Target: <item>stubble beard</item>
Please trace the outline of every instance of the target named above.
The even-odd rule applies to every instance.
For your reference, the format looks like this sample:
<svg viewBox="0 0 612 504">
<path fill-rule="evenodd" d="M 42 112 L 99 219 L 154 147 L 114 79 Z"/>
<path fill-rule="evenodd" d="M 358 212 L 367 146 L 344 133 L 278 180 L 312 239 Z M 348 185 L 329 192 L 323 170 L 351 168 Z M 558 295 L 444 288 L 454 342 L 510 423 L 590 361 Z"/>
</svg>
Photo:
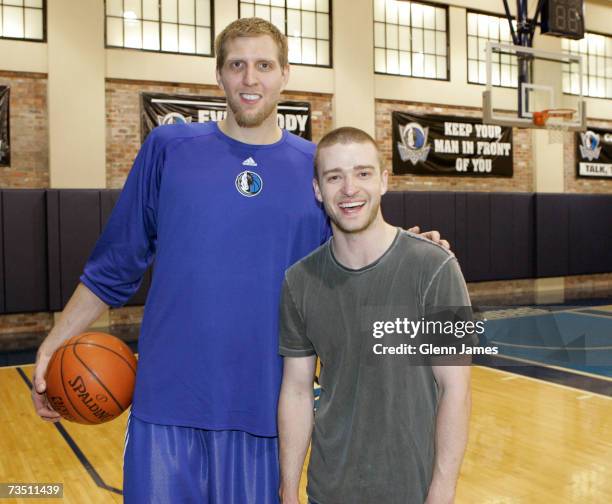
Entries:
<svg viewBox="0 0 612 504">
<path fill-rule="evenodd" d="M 367 219 L 365 223 L 361 226 L 357 228 L 348 228 L 344 226 L 339 218 L 335 216 L 332 212 L 327 212 L 330 217 L 330 221 L 342 232 L 346 234 L 355 234 L 360 233 L 366 230 L 373 224 L 377 217 L 380 206 L 380 202 L 372 207 Z"/>
<path fill-rule="evenodd" d="M 227 98 L 228 105 L 232 112 L 238 126 L 245 128 L 253 128 L 259 126 L 275 112 L 277 103 L 274 101 L 267 105 L 261 110 L 253 114 L 250 114 L 244 110 L 241 106 L 232 99 Z"/>
</svg>

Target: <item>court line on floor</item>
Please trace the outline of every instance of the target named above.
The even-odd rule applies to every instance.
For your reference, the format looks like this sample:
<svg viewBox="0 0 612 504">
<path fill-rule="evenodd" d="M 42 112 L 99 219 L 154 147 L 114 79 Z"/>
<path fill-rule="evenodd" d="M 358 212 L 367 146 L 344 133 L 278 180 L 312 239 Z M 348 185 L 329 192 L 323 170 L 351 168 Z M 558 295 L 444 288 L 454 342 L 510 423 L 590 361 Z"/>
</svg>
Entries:
<svg viewBox="0 0 612 504">
<path fill-rule="evenodd" d="M 598 313 L 588 312 L 585 310 L 574 310 L 572 311 L 565 312 L 563 313 L 567 313 L 581 317 L 588 317 L 600 319 L 605 319 L 610 320 L 611 317 L 612 319 L 612 313 L 608 313 L 600 312 Z"/>
<path fill-rule="evenodd" d="M 3 369 L 20 368 L 25 365 L 26 366 L 34 365 L 34 362 L 26 364 L 16 364 L 6 365 L 0 366 L 0 369 Z"/>
<path fill-rule="evenodd" d="M 603 398 L 608 400 L 612 400 L 612 397 L 608 396 L 595 392 L 588 391 L 567 385 L 561 384 L 554 382 L 521 374 L 517 374 L 518 377 L 523 378 L 543 384 L 561 388 L 571 391 L 575 393 L 580 393 L 583 395 L 586 393 L 591 394 L 595 397 Z M 498 369 L 494 367 L 482 366 L 478 365 L 477 367 L 487 370 L 493 371 L 504 374 L 514 374 L 510 371 Z"/>
<path fill-rule="evenodd" d="M 486 310 L 481 311 L 480 314 L 486 317 L 488 321 L 509 320 L 519 318 L 527 318 L 561 314 L 565 314 L 587 316 L 592 316 L 598 318 L 605 318 L 609 319 L 612 315 L 612 311 L 602 309 L 598 307 L 592 308 L 581 306 L 575 306 L 562 309 L 556 309 L 534 308 L 532 312 L 529 307 L 505 308 Z M 590 313 L 591 309 L 594 313 Z"/>
<path fill-rule="evenodd" d="M 490 342 L 499 346 L 504 346 L 514 348 L 534 349 L 539 350 L 556 350 L 579 351 L 593 351 L 612 350 L 612 345 L 583 347 L 575 348 L 577 347 L 561 346 L 551 346 L 533 345 L 513 343 L 504 342 L 496 340 L 491 340 Z"/>
<path fill-rule="evenodd" d="M 102 478 L 70 435 L 61 423 L 54 423 L 55 427 L 66 442 L 82 465 L 90 475 L 96 485 L 101 488 L 120 495 L 123 495 L 123 491 L 105 483 Z M 17 367 L 17 371 L 30 390 L 32 389 L 32 383 L 21 367 Z"/>
<path fill-rule="evenodd" d="M 496 357 L 504 359 L 520 362 L 534 366 L 552 369 L 558 371 L 570 374 L 574 374 L 608 382 L 612 382 L 612 377 L 604 376 L 606 375 L 597 374 L 571 368 L 567 368 L 528 359 L 501 354 Z M 519 373 L 514 373 L 520 376 L 525 376 Z M 482 367 L 491 367 L 497 369 L 493 366 L 485 366 Z"/>
</svg>

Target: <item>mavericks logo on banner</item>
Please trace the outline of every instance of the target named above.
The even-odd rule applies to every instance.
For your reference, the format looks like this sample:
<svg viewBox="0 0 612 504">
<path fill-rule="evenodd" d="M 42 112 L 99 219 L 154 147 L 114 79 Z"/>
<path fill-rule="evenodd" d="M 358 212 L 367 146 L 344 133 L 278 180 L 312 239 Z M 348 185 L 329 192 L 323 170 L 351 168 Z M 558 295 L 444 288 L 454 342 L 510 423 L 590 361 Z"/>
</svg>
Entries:
<svg viewBox="0 0 612 504">
<path fill-rule="evenodd" d="M 424 115 L 399 112 L 392 112 L 393 142 L 393 174 L 496 177 L 513 177 L 513 159 L 512 128 L 495 125 L 485 125 L 477 119 L 438 115 Z"/>
<path fill-rule="evenodd" d="M 141 136 L 142 142 L 154 127 L 167 124 L 218 121 L 223 119 L 226 114 L 226 98 L 212 97 L 205 97 L 182 95 L 172 95 L 153 93 L 141 93 Z M 278 122 L 280 127 L 311 141 L 311 108 L 309 102 L 300 102 L 284 101 L 278 103 Z"/>
<path fill-rule="evenodd" d="M 596 178 L 612 178 L 612 131 L 594 128 L 590 128 L 585 132 L 577 132 L 575 138 L 576 143 L 577 177 Z"/>
<path fill-rule="evenodd" d="M 9 114 L 10 88 L 6 86 L 0 86 L 0 166 L 10 166 L 10 145 Z"/>
</svg>

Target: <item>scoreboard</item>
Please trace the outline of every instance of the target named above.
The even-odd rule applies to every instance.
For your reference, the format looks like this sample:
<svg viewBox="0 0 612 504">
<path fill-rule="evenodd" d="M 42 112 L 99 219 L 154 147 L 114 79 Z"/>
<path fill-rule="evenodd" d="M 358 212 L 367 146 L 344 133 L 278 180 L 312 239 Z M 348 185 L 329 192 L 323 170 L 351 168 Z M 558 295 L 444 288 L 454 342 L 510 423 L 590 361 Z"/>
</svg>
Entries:
<svg viewBox="0 0 612 504">
<path fill-rule="evenodd" d="M 544 0 L 541 13 L 541 33 L 556 36 L 574 39 L 580 39 L 584 38 L 584 11 L 583 0 Z"/>
</svg>

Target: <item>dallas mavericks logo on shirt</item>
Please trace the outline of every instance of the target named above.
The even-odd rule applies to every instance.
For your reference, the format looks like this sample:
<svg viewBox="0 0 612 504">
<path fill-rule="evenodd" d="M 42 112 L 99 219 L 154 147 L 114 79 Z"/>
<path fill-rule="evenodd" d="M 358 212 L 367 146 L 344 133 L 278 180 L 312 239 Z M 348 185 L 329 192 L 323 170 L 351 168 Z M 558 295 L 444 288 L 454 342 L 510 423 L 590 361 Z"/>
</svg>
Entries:
<svg viewBox="0 0 612 504">
<path fill-rule="evenodd" d="M 428 128 L 424 128 L 419 124 L 415 122 L 411 122 L 402 127 L 400 124 L 399 129 L 401 143 L 398 142 L 399 155 L 404 162 L 408 160 L 414 165 L 421 161 L 426 161 L 431 146 L 427 145 Z"/>
<path fill-rule="evenodd" d="M 252 171 L 246 170 L 236 176 L 235 185 L 239 193 L 246 197 L 252 197 L 258 195 L 261 191 L 263 187 L 263 182 L 260 175 Z"/>
<path fill-rule="evenodd" d="M 588 161 L 592 161 L 598 159 L 601 151 L 600 140 L 600 136 L 592 131 L 589 130 L 584 133 L 581 133 L 582 143 L 580 146 L 580 150 L 582 157 L 587 159 Z"/>
</svg>

